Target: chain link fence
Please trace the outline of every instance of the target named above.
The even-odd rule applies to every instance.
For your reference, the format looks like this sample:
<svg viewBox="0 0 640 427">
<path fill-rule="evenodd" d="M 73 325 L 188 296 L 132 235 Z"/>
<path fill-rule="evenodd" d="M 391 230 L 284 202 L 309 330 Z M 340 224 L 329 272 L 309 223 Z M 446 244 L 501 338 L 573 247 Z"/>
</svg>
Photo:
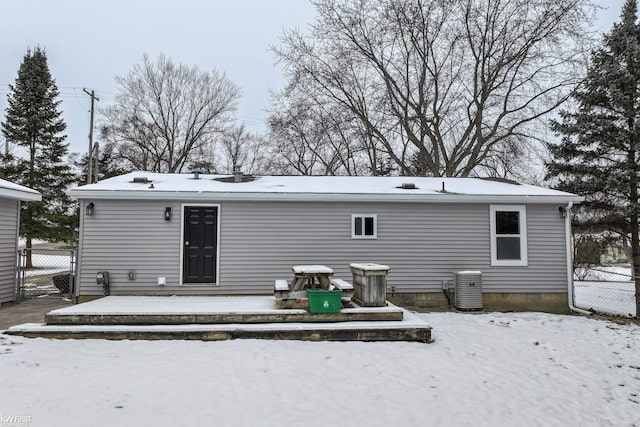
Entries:
<svg viewBox="0 0 640 427">
<path fill-rule="evenodd" d="M 25 299 L 31 298 L 54 297 L 72 297 L 74 290 L 76 271 L 76 249 L 34 248 L 19 250 L 17 260 L 17 274 L 16 301 L 20 302 Z"/>
<path fill-rule="evenodd" d="M 602 266 L 594 267 L 579 265 L 574 267 L 574 305 L 579 308 L 596 313 L 616 316 L 635 317 L 636 313 L 635 304 L 635 284 L 631 266 Z"/>
</svg>

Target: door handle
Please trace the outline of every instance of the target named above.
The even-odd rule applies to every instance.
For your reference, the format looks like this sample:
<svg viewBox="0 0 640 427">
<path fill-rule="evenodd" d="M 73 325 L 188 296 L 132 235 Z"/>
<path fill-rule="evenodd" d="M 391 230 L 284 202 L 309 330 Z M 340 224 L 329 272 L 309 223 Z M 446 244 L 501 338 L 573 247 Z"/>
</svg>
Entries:
<svg viewBox="0 0 640 427">
<path fill-rule="evenodd" d="M 190 242 L 189 241 L 185 241 L 185 246 L 189 246 L 190 244 Z"/>
</svg>

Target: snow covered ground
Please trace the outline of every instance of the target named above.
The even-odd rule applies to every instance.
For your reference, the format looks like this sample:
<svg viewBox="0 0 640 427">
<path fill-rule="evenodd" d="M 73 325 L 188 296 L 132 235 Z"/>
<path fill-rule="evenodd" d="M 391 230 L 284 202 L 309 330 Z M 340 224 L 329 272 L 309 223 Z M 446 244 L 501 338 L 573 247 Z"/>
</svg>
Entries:
<svg viewBox="0 0 640 427">
<path fill-rule="evenodd" d="M 33 239 L 32 241 L 32 245 L 41 245 L 48 244 L 49 242 L 45 240 L 37 239 Z M 18 247 L 21 249 L 26 247 L 26 238 L 20 237 L 18 240 Z"/>
<path fill-rule="evenodd" d="M 119 425 L 188 426 L 197 425 L 234 426 L 427 426 L 569 426 L 640 426 L 640 327 L 575 316 L 563 316 L 538 313 L 480 314 L 432 313 L 419 315 L 433 326 L 435 344 L 402 343 L 314 342 L 240 340 L 223 342 L 63 340 L 30 339 L 0 335 L 0 417 L 27 416 L 32 426 L 104 426 Z"/>
</svg>

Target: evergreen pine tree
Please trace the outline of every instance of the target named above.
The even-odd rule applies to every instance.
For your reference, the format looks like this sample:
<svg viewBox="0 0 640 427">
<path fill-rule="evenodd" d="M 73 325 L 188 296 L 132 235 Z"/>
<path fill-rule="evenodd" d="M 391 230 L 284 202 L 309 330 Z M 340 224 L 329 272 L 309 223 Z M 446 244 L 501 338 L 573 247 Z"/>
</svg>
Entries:
<svg viewBox="0 0 640 427">
<path fill-rule="evenodd" d="M 41 203 L 29 202 L 22 204 L 20 234 L 26 238 L 26 249 L 32 248 L 32 240 L 36 238 L 55 242 L 72 240 L 75 234 L 76 220 L 72 203 L 65 191 L 74 180 L 71 170 L 64 160 L 69 147 L 63 142 L 67 137 L 63 133 L 66 128 L 59 109 L 58 90 L 49 70 L 45 51 L 40 48 L 29 49 L 23 59 L 14 85 L 10 85 L 5 121 L 1 124 L 2 132 L 7 141 L 18 146 L 17 154 L 13 160 L 10 179 L 40 192 L 43 198 Z"/>
<path fill-rule="evenodd" d="M 603 39 L 602 45 L 592 53 L 590 66 L 583 84 L 573 95 L 578 111 L 561 111 L 561 121 L 551 124 L 555 131 L 563 137 L 561 143 L 548 145 L 553 160 L 547 164 L 548 178 L 556 178 L 559 189 L 584 195 L 586 200 L 581 208 L 581 225 L 588 223 L 592 230 L 608 230 L 619 234 L 629 241 L 635 284 L 636 316 L 640 316 L 640 250 L 638 216 L 639 212 L 638 199 L 640 132 L 640 28 L 637 23 L 637 0 L 627 0 L 622 8 L 621 19 Z"/>
</svg>

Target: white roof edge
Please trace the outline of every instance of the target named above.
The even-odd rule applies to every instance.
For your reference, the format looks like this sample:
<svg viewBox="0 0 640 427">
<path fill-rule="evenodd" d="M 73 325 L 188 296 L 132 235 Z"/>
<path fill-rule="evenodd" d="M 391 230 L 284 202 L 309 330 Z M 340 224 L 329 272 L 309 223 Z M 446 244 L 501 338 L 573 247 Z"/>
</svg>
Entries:
<svg viewBox="0 0 640 427">
<path fill-rule="evenodd" d="M 42 195 L 38 192 L 23 186 L 24 190 L 16 189 L 0 188 L 0 197 L 18 200 L 25 201 L 42 201 Z"/>
<path fill-rule="evenodd" d="M 332 193 L 280 193 L 258 192 L 204 192 L 168 191 L 146 192 L 122 190 L 81 190 L 76 188 L 68 191 L 69 196 L 79 199 L 107 199 L 130 200 L 160 200 L 167 201 L 171 200 L 182 201 L 192 200 L 225 201 L 329 201 L 387 202 L 438 203 L 442 202 L 451 203 L 528 203 L 532 204 L 582 202 L 585 197 L 574 195 L 495 195 L 443 194 L 422 194 L 354 194 Z"/>
<path fill-rule="evenodd" d="M 41 193 L 31 188 L 9 181 L 0 178 L 0 197 L 5 198 L 17 200 L 30 201 L 41 201 L 42 197 Z"/>
</svg>

